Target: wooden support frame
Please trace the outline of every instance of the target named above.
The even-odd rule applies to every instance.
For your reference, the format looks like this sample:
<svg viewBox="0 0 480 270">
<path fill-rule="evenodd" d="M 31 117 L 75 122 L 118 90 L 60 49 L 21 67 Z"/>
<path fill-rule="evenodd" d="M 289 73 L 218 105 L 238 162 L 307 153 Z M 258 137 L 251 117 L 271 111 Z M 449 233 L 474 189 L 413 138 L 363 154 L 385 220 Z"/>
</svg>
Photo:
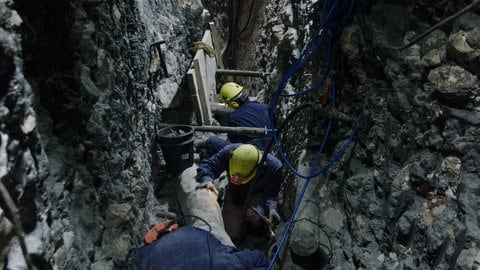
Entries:
<svg viewBox="0 0 480 270">
<path fill-rule="evenodd" d="M 195 54 L 191 67 L 187 72 L 187 80 L 190 91 L 190 95 L 194 107 L 198 125 L 211 125 L 213 121 L 210 105 L 214 98 L 216 86 L 215 77 L 217 66 L 215 58 L 212 58 L 207 55 L 204 50 L 198 50 Z M 202 41 L 209 46 L 213 46 L 211 34 L 208 29 L 204 34 Z"/>
<path fill-rule="evenodd" d="M 219 111 L 217 106 L 216 75 L 227 75 L 226 81 L 233 81 L 233 76 L 261 77 L 264 81 L 268 73 L 257 71 L 233 70 L 224 69 L 224 64 L 221 55 L 221 47 L 219 43 L 217 31 L 212 21 L 209 25 L 210 30 L 206 30 L 202 38 L 202 43 L 214 49 L 215 53 L 215 57 L 211 57 L 202 49 L 196 51 L 190 68 L 187 72 L 187 82 L 192 103 L 194 107 L 197 125 L 213 125 L 212 106 L 215 111 Z"/>
</svg>

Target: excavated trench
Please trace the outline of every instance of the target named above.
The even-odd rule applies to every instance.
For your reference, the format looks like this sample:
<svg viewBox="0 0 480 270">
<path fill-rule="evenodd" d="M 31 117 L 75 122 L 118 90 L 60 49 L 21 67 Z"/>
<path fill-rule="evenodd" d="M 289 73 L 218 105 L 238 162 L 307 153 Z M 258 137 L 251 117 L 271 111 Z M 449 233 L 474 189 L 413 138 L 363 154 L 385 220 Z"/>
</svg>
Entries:
<svg viewBox="0 0 480 270">
<path fill-rule="evenodd" d="M 192 107 L 186 91 L 185 75 L 192 58 L 189 47 L 202 36 L 207 21 L 214 21 L 225 45 L 224 58 L 226 66 L 231 69 L 264 71 L 270 75 L 265 79 L 236 77 L 259 100 L 275 104 L 277 124 L 285 124 L 273 151 L 285 164 L 285 177 L 280 203 L 284 222 L 277 228 L 275 242 L 279 245 L 293 211 L 298 210 L 289 230 L 288 238 L 275 263 L 283 269 L 319 269 L 325 265 L 332 269 L 474 269 L 480 266 L 478 208 L 480 149 L 480 88 L 478 79 L 480 52 L 480 11 L 478 5 L 459 18 L 441 27 L 408 49 L 394 49 L 470 3 L 466 1 L 417 2 L 385 1 L 381 3 L 358 2 L 341 31 L 332 38 L 331 53 L 325 42 L 303 67 L 293 74 L 282 90 L 291 94 L 318 83 L 332 61 L 325 82 L 320 88 L 302 96 L 274 98 L 277 88 L 321 23 L 325 1 L 205 1 L 203 8 L 200 1 L 86 1 L 0 1 L 0 106 L 0 177 L 8 192 L 3 193 L 0 233 L 3 238 L 1 262 L 5 269 L 25 269 L 29 263 L 41 269 L 131 269 L 131 258 L 135 249 L 140 246 L 145 230 L 175 208 L 169 201 L 173 191 L 168 189 L 170 181 L 158 143 L 158 122 L 192 125 Z M 149 78 L 151 45 L 163 41 L 164 65 L 159 77 Z M 328 114 L 309 105 L 314 104 L 326 109 L 334 98 L 336 116 L 347 116 L 349 121 L 330 121 Z M 246 243 L 264 250 L 270 259 L 275 252 L 275 243 Z M 31 263 L 24 255 L 15 233 L 23 229 Z M 11 206 L 4 203 L 8 193 L 18 209 L 21 227 L 16 224 Z M 211 14 L 207 19 L 204 8 Z"/>
</svg>

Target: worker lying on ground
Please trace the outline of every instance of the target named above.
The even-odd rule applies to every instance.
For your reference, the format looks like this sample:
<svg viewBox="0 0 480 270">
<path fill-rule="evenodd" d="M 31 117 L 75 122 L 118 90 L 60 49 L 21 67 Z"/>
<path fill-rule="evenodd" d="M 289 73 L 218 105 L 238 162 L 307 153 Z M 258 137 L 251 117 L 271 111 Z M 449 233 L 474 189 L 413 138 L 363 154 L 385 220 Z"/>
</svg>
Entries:
<svg viewBox="0 0 480 270">
<path fill-rule="evenodd" d="M 138 270 L 183 269 L 187 270 L 194 269 L 265 269 L 268 264 L 263 253 L 259 251 L 237 249 L 225 231 L 220 208 L 217 202 L 217 194 L 209 189 L 196 189 L 197 184 L 194 178 L 196 171 L 195 165 L 182 172 L 176 188 L 178 199 L 185 217 L 179 220 L 188 221 L 188 225 L 181 226 L 174 220 L 167 221 L 157 225 L 146 233 L 144 240 L 147 245 L 137 250 L 134 259 L 134 267 Z"/>
<path fill-rule="evenodd" d="M 215 190 L 212 181 L 220 176 L 222 172 L 227 171 L 229 182 L 226 188 L 224 203 L 222 211 L 225 229 L 234 243 L 237 243 L 242 240 L 246 229 L 249 234 L 256 235 L 266 233 L 266 224 L 259 215 L 263 216 L 267 213 L 270 220 L 276 222 L 280 222 L 280 217 L 277 211 L 278 197 L 282 180 L 282 165 L 280 161 L 272 155 L 268 154 L 263 165 L 260 164 L 263 154 L 256 146 L 249 144 L 229 144 L 210 158 L 202 161 L 197 170 L 196 180 L 199 182 L 199 187 Z M 251 187 L 251 196 L 247 196 Z"/>
<path fill-rule="evenodd" d="M 136 268 L 138 270 L 183 269 L 187 270 L 196 269 L 225 269 L 229 270 L 238 269 L 264 269 L 268 264 L 262 252 L 247 249 L 241 250 L 234 247 L 225 245 L 207 231 L 199 228 L 186 225 L 165 234 L 151 244 L 143 247 L 139 249 L 134 260 Z"/>
<path fill-rule="evenodd" d="M 242 127 L 271 128 L 269 117 L 269 109 L 267 105 L 249 100 L 249 95 L 248 91 L 238 84 L 233 82 L 228 82 L 221 87 L 220 94 L 226 105 L 234 110 L 230 115 L 229 126 L 238 127 Z M 228 141 L 225 140 L 216 136 L 208 138 L 205 142 L 201 143 L 196 146 L 197 150 L 205 149 L 206 153 L 203 157 L 208 158 L 219 151 L 225 146 L 230 143 L 248 143 L 256 146 L 264 152 L 271 138 L 269 134 L 265 135 L 247 134 L 237 134 L 229 133 L 227 135 Z"/>
</svg>

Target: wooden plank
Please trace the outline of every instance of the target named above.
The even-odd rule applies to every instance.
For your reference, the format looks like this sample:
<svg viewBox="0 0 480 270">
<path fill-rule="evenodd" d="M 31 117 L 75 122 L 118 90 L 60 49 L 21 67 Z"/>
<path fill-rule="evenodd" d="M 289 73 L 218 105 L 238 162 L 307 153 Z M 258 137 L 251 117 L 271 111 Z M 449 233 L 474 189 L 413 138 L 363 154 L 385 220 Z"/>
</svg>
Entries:
<svg viewBox="0 0 480 270">
<path fill-rule="evenodd" d="M 202 117 L 202 124 L 207 125 L 211 125 L 213 121 L 212 120 L 212 116 L 209 105 L 210 97 L 209 99 L 208 90 L 206 87 L 205 82 L 206 78 L 202 75 L 202 71 L 199 59 L 194 59 L 193 64 L 197 85 L 196 89 L 199 102 L 199 106 Z"/>
<path fill-rule="evenodd" d="M 187 72 L 187 82 L 189 89 L 189 95 L 193 105 L 195 114 L 197 121 L 197 125 L 202 125 L 204 117 L 202 111 L 200 107 L 200 99 L 198 95 L 196 90 L 197 88 L 197 84 L 196 80 L 195 71 L 192 67 Z"/>
<path fill-rule="evenodd" d="M 216 78 L 215 78 L 217 66 L 215 57 L 209 57 L 204 50 L 198 50 L 195 55 L 190 68 L 192 71 L 187 72 L 189 83 L 190 92 L 195 111 L 197 118 L 198 125 L 211 125 L 213 121 L 210 105 L 212 102 L 216 102 Z M 207 45 L 213 47 L 211 33 L 208 29 L 204 34 L 202 40 Z"/>
</svg>

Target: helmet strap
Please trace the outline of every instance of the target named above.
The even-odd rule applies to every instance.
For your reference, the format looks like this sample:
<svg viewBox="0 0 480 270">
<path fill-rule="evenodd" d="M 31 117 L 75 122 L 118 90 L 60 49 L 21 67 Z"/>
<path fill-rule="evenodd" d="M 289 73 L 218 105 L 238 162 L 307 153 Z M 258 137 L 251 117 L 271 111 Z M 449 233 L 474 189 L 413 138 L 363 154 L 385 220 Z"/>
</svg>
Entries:
<svg viewBox="0 0 480 270">
<path fill-rule="evenodd" d="M 240 105 L 237 101 L 232 100 L 232 101 L 227 102 L 227 106 L 233 109 L 237 109 L 241 106 Z"/>
<path fill-rule="evenodd" d="M 237 96 L 232 99 L 237 102 L 239 105 L 240 106 L 248 99 L 248 95 L 249 95 L 248 91 L 244 89 L 244 90 L 241 91 Z"/>
</svg>

